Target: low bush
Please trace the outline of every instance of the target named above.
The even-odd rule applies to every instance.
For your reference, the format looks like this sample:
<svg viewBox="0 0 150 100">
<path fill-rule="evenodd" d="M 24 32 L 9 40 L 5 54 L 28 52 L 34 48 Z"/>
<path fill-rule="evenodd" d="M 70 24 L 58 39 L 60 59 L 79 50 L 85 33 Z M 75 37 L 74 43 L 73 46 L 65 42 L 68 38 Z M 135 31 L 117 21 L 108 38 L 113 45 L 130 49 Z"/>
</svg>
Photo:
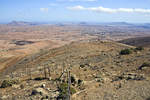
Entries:
<svg viewBox="0 0 150 100">
<path fill-rule="evenodd" d="M 68 84 L 67 83 L 63 83 L 59 85 L 61 86 L 58 87 L 59 93 L 60 93 L 58 98 L 60 98 L 65 99 L 68 95 Z M 74 88 L 70 87 L 70 89 L 71 95 L 77 92 L 76 91 Z"/>
<path fill-rule="evenodd" d="M 137 51 L 141 51 L 145 49 L 142 47 L 136 47 L 135 50 Z"/>
<path fill-rule="evenodd" d="M 120 51 L 120 55 L 128 55 L 132 53 L 131 49 L 124 49 Z"/>
<path fill-rule="evenodd" d="M 14 84 L 18 84 L 19 82 L 20 81 L 16 79 L 14 80 L 4 80 L 1 85 L 1 88 L 5 88 L 13 85 Z"/>
</svg>

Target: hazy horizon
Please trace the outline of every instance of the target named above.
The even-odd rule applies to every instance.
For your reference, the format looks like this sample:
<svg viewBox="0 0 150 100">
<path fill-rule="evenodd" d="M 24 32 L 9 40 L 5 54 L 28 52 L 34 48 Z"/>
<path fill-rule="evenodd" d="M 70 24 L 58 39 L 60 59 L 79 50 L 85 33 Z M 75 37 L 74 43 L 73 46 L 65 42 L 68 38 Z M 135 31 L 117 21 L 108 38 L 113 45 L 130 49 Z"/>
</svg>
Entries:
<svg viewBox="0 0 150 100">
<path fill-rule="evenodd" d="M 21 21 L 34 22 L 102 22 L 100 23 L 107 22 L 118 22 L 139 23 L 150 23 L 150 8 L 149 3 L 150 5 L 150 0 L 99 0 L 1 0 L 0 3 L 0 8 L 1 6 L 0 13 L 1 11 L 0 22 L 2 23 L 6 22 L 10 22 L 13 20 Z"/>
</svg>

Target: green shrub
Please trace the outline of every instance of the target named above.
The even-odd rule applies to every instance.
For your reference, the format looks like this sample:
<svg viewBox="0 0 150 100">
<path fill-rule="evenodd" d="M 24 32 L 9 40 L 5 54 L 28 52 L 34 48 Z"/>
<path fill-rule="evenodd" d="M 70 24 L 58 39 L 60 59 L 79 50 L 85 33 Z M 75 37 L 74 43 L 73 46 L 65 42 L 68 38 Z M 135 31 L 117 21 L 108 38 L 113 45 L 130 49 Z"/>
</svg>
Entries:
<svg viewBox="0 0 150 100">
<path fill-rule="evenodd" d="M 61 83 L 59 87 L 58 87 L 60 94 L 59 93 L 59 98 L 66 98 L 68 95 L 68 84 L 66 83 L 62 83 L 62 85 Z M 76 91 L 75 89 L 71 87 L 70 89 L 71 95 L 77 92 Z"/>
<path fill-rule="evenodd" d="M 137 47 L 136 46 L 135 51 L 140 51 L 144 50 L 144 48 L 140 46 L 141 47 Z"/>
<path fill-rule="evenodd" d="M 127 55 L 132 53 L 131 49 L 124 49 L 120 51 L 120 55 Z"/>
<path fill-rule="evenodd" d="M 15 79 L 17 80 L 4 80 L 1 85 L 1 88 L 5 88 L 13 85 L 14 84 L 15 84 L 19 83 L 19 80 Z"/>
</svg>

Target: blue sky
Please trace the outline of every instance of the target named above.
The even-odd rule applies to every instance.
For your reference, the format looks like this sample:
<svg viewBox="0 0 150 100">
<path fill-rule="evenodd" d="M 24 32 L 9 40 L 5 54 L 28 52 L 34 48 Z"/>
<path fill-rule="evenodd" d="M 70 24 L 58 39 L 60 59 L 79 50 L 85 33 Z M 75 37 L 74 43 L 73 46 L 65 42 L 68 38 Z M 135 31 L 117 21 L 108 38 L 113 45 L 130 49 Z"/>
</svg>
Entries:
<svg viewBox="0 0 150 100">
<path fill-rule="evenodd" d="M 150 0 L 0 0 L 0 22 L 9 22 L 13 20 L 21 21 L 48 22 L 52 22 L 50 21 L 57 22 L 78 22 L 82 21 L 91 22 L 122 22 L 143 23 L 149 23 L 150 21 Z"/>
</svg>

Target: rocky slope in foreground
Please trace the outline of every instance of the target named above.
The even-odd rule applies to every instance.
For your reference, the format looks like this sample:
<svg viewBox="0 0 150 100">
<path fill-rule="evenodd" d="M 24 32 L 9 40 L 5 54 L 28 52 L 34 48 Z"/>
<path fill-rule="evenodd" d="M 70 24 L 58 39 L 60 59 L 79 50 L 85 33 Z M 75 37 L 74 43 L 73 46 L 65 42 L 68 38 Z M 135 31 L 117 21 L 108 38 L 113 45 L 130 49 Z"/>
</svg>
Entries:
<svg viewBox="0 0 150 100">
<path fill-rule="evenodd" d="M 139 50 L 134 47 L 114 42 L 94 41 L 92 42 L 84 42 L 72 43 L 56 49 L 42 51 L 39 53 L 30 57 L 25 58 L 16 64 L 11 66 L 11 67 L 6 69 L 1 75 L 1 79 L 0 98 L 3 100 L 53 100 L 60 99 L 63 97 L 67 97 L 68 91 L 68 86 L 67 84 L 68 82 L 67 73 L 69 69 L 71 76 L 70 80 L 71 80 L 71 90 L 72 97 L 71 95 L 72 100 L 149 100 L 150 98 L 150 64 L 149 65 L 150 59 L 150 48 L 144 48 L 144 50 Z M 131 50 L 130 54 L 125 55 L 121 55 L 119 51 L 126 49 Z"/>
</svg>

